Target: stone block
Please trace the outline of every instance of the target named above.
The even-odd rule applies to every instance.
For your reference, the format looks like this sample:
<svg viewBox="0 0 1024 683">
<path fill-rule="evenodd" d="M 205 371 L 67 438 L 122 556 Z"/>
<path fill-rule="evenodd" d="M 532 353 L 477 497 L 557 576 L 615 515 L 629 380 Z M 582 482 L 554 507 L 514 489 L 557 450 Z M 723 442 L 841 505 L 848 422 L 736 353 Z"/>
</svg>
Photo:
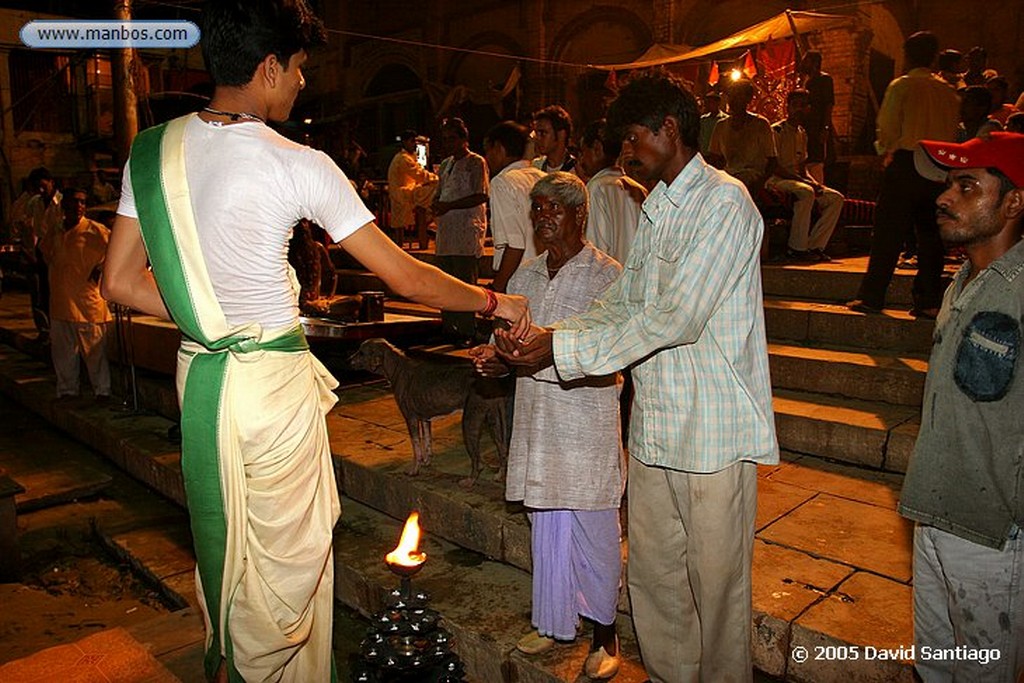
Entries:
<svg viewBox="0 0 1024 683">
<path fill-rule="evenodd" d="M 911 576 L 912 535 L 913 525 L 897 514 L 894 510 L 821 493 L 792 512 L 760 532 L 757 536 L 764 540 L 886 576 L 896 581 L 908 582 Z"/>
<path fill-rule="evenodd" d="M 778 390 L 773 395 L 778 439 L 781 447 L 785 449 L 877 468 L 881 467 L 888 430 L 909 419 L 917 412 L 914 408 Z"/>
<path fill-rule="evenodd" d="M 194 570 L 190 570 L 181 573 L 166 577 L 161 580 L 162 593 L 174 604 L 180 608 L 200 609 L 196 587 Z"/>
<path fill-rule="evenodd" d="M 886 448 L 883 469 L 894 472 L 905 473 L 911 456 L 913 452 L 920 426 L 919 422 L 915 419 L 896 426 L 890 432 Z"/>
<path fill-rule="evenodd" d="M 838 589 L 813 606 L 792 625 L 791 656 L 786 679 L 801 683 L 818 683 L 822 681 L 848 681 L 852 683 L 910 683 L 914 680 L 911 665 L 907 662 L 871 658 L 870 648 L 877 650 L 894 650 L 912 645 L 911 588 L 907 585 L 865 572 L 857 572 L 841 584 Z M 808 656 L 805 661 L 798 661 L 797 648 Z"/>
<path fill-rule="evenodd" d="M 191 536 L 187 525 L 178 524 L 159 526 L 148 525 L 138 529 L 107 535 L 102 529 L 98 530 L 107 545 L 123 558 L 129 561 L 139 570 L 150 576 L 157 582 L 174 575 L 190 571 L 195 565 Z"/>
<path fill-rule="evenodd" d="M 790 622 L 854 571 L 851 567 L 813 557 L 806 553 L 757 540 L 754 545 L 752 588 L 754 618 L 751 631 L 754 662 L 758 669 L 774 676 L 784 676 L 789 650 Z"/>
<path fill-rule="evenodd" d="M 816 491 L 789 485 L 769 478 L 761 478 L 758 482 L 757 509 L 755 529 L 762 529 L 801 505 L 816 495 Z"/>
<path fill-rule="evenodd" d="M 862 276 L 862 272 L 855 272 L 840 263 L 809 266 L 787 265 L 765 265 L 762 269 L 762 282 L 765 295 L 793 299 L 813 299 L 836 302 L 844 302 L 854 298 Z"/>
<path fill-rule="evenodd" d="M 895 509 L 902 483 L 902 477 L 896 474 L 877 472 L 860 467 L 855 467 L 808 457 L 795 462 L 784 463 L 768 477 L 771 482 L 790 485 L 807 491 L 828 493 L 835 496 L 879 506 L 890 510 Z"/>
<path fill-rule="evenodd" d="M 529 571 L 532 565 L 531 532 L 524 513 L 519 512 L 510 517 L 506 517 L 501 524 L 502 534 L 502 556 L 506 562 L 522 569 Z"/>
<path fill-rule="evenodd" d="M 850 311 L 843 306 L 820 307 L 809 315 L 807 339 L 815 344 L 849 346 L 871 349 L 883 349 L 907 351 L 924 354 L 930 350 L 934 322 L 921 319 L 913 319 L 906 312 L 887 310 L 882 314 L 865 314 Z"/>
<path fill-rule="evenodd" d="M 821 457 L 840 459 L 844 461 L 876 467 L 881 466 L 885 432 L 839 422 L 827 421 L 811 417 L 782 413 L 777 410 L 776 415 L 777 438 L 781 447 L 799 452 L 807 453 Z"/>
<path fill-rule="evenodd" d="M 781 339 L 795 341 L 804 341 L 808 339 L 809 317 L 807 310 L 789 305 L 784 301 L 765 299 L 765 316 L 766 332 L 769 339 Z"/>
<path fill-rule="evenodd" d="M 868 353 L 793 346 L 775 343 L 768 346 L 772 381 L 774 388 L 834 395 L 869 401 L 878 401 L 901 405 L 920 406 L 927 363 L 921 358 L 904 357 L 880 351 Z"/>
</svg>

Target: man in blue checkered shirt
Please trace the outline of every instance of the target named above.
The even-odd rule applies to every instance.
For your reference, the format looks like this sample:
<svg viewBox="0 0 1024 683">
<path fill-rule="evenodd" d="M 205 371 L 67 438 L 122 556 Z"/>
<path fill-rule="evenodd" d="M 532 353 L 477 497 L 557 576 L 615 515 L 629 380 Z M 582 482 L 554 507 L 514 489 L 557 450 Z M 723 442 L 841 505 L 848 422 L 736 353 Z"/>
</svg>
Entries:
<svg viewBox="0 0 1024 683">
<path fill-rule="evenodd" d="M 513 364 L 553 363 L 562 379 L 608 374 L 631 366 L 636 390 L 629 435 L 629 583 L 635 624 L 644 661 L 653 682 L 750 681 L 751 567 L 756 506 L 756 464 L 778 463 L 758 258 L 764 225 L 743 184 L 706 164 L 698 151 L 699 115 L 695 97 L 672 77 L 660 75 L 633 79 L 610 106 L 608 124 L 622 135 L 623 162 L 640 178 L 658 182 L 643 205 L 639 226 L 622 275 L 584 314 L 561 321 L 548 329 L 534 328 L 526 340 L 499 333 L 499 351 Z"/>
</svg>

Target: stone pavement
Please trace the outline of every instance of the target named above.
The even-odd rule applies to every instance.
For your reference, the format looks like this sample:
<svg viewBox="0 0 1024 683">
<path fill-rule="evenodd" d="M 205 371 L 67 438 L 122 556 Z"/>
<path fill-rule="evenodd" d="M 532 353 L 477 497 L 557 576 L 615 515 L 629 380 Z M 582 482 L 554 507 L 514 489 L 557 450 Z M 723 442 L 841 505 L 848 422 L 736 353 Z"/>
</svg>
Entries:
<svg viewBox="0 0 1024 683">
<path fill-rule="evenodd" d="M 765 275 L 780 442 L 801 452 L 786 452 L 782 466 L 761 469 L 755 553 L 753 637 L 756 667 L 771 675 L 794 681 L 911 681 L 908 663 L 887 660 L 839 659 L 844 645 L 885 649 L 911 644 L 910 577 L 911 526 L 894 513 L 905 458 L 914 434 L 929 326 L 896 311 L 868 320 L 834 305 L 856 281 L 853 268 L 832 264 L 809 269 L 767 268 Z M 529 625 L 529 534 L 521 509 L 504 503 L 498 483 L 483 479 L 469 492 L 455 485 L 469 470 L 454 417 L 435 424 L 436 462 L 426 474 L 412 479 L 403 474 L 412 456 L 407 434 L 389 392 L 379 383 L 345 386 L 329 422 L 339 484 L 347 500 L 336 536 L 337 596 L 366 614 L 380 607 L 383 592 L 395 583 L 379 559 L 397 540 L 400 523 L 412 508 L 420 510 L 430 561 L 416 582 L 429 590 L 458 638 L 460 651 L 479 681 L 571 681 L 582 660 L 581 645 L 531 660 L 513 652 L 513 642 Z M 162 436 L 171 422 L 155 416 L 119 421 L 86 409 L 54 407 L 49 370 L 16 350 L 0 349 L 0 389 L 109 456 L 132 474 L 175 500 L 182 500 L 176 451 Z M 122 538 L 127 553 L 141 555 L 140 563 L 183 595 L 188 593 L 179 564 L 159 543 L 152 552 Z M 32 351 L 25 335 L 31 327 L 12 296 L 0 300 L 0 327 L 6 331 L 5 341 Z M 628 600 L 620 601 L 628 666 L 618 680 L 644 680 L 629 635 Z M 872 333 L 893 343 L 889 351 L 866 350 L 853 339 L 871 340 Z M 154 398 L 169 393 L 169 382 L 143 382 L 143 395 Z M 786 286 L 797 292 L 818 291 L 823 301 L 788 299 Z M 167 413 L 174 402 L 166 398 L 153 400 Z M 833 268 L 834 278 L 812 275 Z M 821 348 L 829 340 L 846 349 Z M 907 283 L 897 278 L 896 295 Z"/>
</svg>

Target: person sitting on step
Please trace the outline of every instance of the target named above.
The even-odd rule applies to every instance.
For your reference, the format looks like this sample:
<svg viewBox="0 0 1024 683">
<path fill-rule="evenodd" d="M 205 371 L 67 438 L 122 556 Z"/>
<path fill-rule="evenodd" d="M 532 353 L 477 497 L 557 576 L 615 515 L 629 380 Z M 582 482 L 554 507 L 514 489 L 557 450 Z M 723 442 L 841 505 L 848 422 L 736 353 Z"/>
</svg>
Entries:
<svg viewBox="0 0 1024 683">
<path fill-rule="evenodd" d="M 811 263 L 831 260 L 824 251 L 840 217 L 844 199 L 842 194 L 820 183 L 808 174 L 806 169 L 807 149 L 807 133 L 802 125 L 810 109 L 809 94 L 804 90 L 797 89 L 790 92 L 787 99 L 788 117 L 772 127 L 778 157 L 773 172 L 766 185 L 769 189 L 793 196 L 794 204 L 786 257 L 790 260 L 803 263 Z M 816 206 L 821 214 L 811 226 L 812 211 Z"/>
</svg>

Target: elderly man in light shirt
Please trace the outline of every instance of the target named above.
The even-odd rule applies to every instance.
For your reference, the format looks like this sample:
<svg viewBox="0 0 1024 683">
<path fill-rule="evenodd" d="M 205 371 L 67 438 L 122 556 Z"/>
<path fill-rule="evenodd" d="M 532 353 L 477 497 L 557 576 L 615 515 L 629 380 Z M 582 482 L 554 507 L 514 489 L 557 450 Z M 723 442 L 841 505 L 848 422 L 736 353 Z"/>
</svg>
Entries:
<svg viewBox="0 0 1024 683">
<path fill-rule="evenodd" d="M 621 568 L 619 509 L 625 473 L 619 430 L 618 373 L 566 382 L 550 367 L 517 369 L 515 410 L 506 484 L 506 499 L 523 502 L 530 512 L 533 568 L 532 632 L 521 638 L 516 647 L 525 654 L 538 654 L 554 647 L 556 641 L 574 641 L 580 615 L 595 623 L 590 651 L 583 664 L 583 674 L 590 680 L 607 680 L 616 674 L 620 662 L 615 624 Z M 581 180 L 572 173 L 554 172 L 540 179 L 531 190 L 530 218 L 544 253 L 522 264 L 509 282 L 509 290 L 527 297 L 536 320 L 545 325 L 570 314 L 581 313 L 619 276 L 622 266 L 582 238 L 587 219 L 587 192 Z M 495 347 L 479 347 L 471 352 L 485 374 L 506 374 L 509 368 L 495 358 Z"/>
<path fill-rule="evenodd" d="M 524 158 L 529 134 L 526 128 L 512 121 L 506 121 L 496 125 L 489 130 L 484 139 L 485 157 L 492 176 L 490 190 L 491 227 L 494 247 L 493 265 L 495 273 L 492 286 L 495 292 L 505 292 L 509 280 L 521 263 L 536 256 L 537 252 L 532 225 L 529 218 L 530 192 L 533 186 L 546 173 Z"/>
</svg>

